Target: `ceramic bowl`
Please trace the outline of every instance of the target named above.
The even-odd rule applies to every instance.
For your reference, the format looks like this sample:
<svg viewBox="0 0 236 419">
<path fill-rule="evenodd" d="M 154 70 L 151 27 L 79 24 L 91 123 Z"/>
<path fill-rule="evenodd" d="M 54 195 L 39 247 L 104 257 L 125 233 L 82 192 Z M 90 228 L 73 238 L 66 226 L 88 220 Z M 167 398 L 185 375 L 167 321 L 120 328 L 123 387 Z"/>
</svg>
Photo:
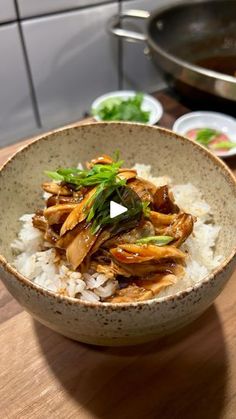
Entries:
<svg viewBox="0 0 236 419">
<path fill-rule="evenodd" d="M 161 118 L 163 114 L 163 108 L 161 104 L 157 99 L 150 95 L 144 93 L 141 109 L 145 111 L 149 111 L 150 113 L 148 124 L 153 125 L 157 123 Z M 94 112 L 98 109 L 102 103 L 109 99 L 114 99 L 118 98 L 119 99 L 126 100 L 134 97 L 138 92 L 127 90 L 123 90 L 121 91 L 116 91 L 107 93 L 99 97 L 92 103 L 91 108 Z M 94 117 L 96 121 L 101 121 L 101 118 L 95 114 Z"/>
<path fill-rule="evenodd" d="M 142 343 L 170 333 L 193 321 L 211 304 L 226 284 L 235 267 L 236 237 L 235 231 L 236 209 L 236 188 L 235 179 L 224 163 L 196 143 L 164 129 L 139 124 L 121 123 L 95 123 L 74 128 L 65 129 L 45 136 L 25 147 L 7 162 L 0 172 L 0 199 L 1 203 L 0 224 L 0 275 L 9 292 L 33 317 L 52 329 L 70 338 L 86 343 L 102 345 L 122 345 Z M 199 188 L 212 208 L 216 223 L 222 226 L 216 248 L 216 252 L 224 255 L 224 260 L 219 267 L 203 280 L 191 287 L 173 296 L 136 303 L 113 304 L 109 303 L 86 303 L 72 298 L 59 296 L 34 284 L 17 272 L 11 264 L 13 259 L 10 244 L 15 238 L 20 227 L 18 219 L 22 214 L 32 212 L 43 204 L 40 185 L 45 178 L 43 172 L 61 166 L 73 166 L 79 161 L 86 161 L 103 152 L 110 154 L 119 149 L 128 166 L 138 162 L 152 165 L 154 174 L 158 176 L 166 174 L 172 177 L 174 182 L 181 183 L 191 182 Z"/>
<path fill-rule="evenodd" d="M 188 131 L 192 129 L 199 128 L 210 128 L 223 133 L 226 134 L 231 142 L 235 143 L 235 147 L 227 151 L 220 151 L 214 150 L 214 154 L 218 155 L 220 157 L 225 158 L 230 157 L 236 154 L 236 119 L 228 115 L 216 112 L 200 111 L 196 111 L 185 114 L 176 120 L 172 128 L 175 132 L 181 135 L 185 136 Z"/>
</svg>

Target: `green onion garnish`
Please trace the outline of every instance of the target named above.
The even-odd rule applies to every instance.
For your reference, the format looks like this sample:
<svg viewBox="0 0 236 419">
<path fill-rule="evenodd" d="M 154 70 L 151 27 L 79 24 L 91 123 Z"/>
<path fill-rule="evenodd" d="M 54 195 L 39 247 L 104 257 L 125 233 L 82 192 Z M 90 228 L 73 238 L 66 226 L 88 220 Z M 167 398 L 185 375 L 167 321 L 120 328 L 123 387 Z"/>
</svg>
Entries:
<svg viewBox="0 0 236 419">
<path fill-rule="evenodd" d="M 159 246 L 163 246 L 169 244 L 172 240 L 173 242 L 174 238 L 170 236 L 150 236 L 148 237 L 147 237 L 140 239 L 136 241 L 136 244 L 153 244 Z"/>
<path fill-rule="evenodd" d="M 223 141 L 218 143 L 217 143 L 213 145 L 212 144 L 212 148 L 217 149 L 231 149 L 236 147 L 236 143 L 235 143 L 228 141 Z"/>
<path fill-rule="evenodd" d="M 55 171 L 45 171 L 45 174 L 55 181 L 59 181 L 75 185 L 77 191 L 84 187 L 95 187 L 96 190 L 84 207 L 83 210 L 86 216 L 86 220 L 88 223 L 92 222 L 92 230 L 94 234 L 102 227 L 106 225 L 112 226 L 113 231 L 119 232 L 136 225 L 140 220 L 142 216 L 148 217 L 150 211 L 149 202 L 142 202 L 136 193 L 130 188 L 126 186 L 127 180 L 119 178 L 119 170 L 124 161 L 118 160 L 120 152 L 116 152 L 115 161 L 110 164 L 96 164 L 90 169 L 84 170 L 73 168 L 61 168 Z M 110 201 L 112 200 L 126 207 L 127 211 L 118 217 L 110 218 Z"/>
<path fill-rule="evenodd" d="M 93 186 L 103 183 L 114 183 L 118 174 L 119 170 L 123 163 L 123 161 L 119 161 L 104 165 L 102 164 L 98 164 L 94 165 L 91 169 L 85 170 L 78 169 L 74 168 L 61 168 L 54 172 L 52 171 L 45 171 L 44 173 L 49 177 L 54 180 L 61 181 L 72 184 L 77 185 L 79 189 L 80 187 Z"/>
</svg>

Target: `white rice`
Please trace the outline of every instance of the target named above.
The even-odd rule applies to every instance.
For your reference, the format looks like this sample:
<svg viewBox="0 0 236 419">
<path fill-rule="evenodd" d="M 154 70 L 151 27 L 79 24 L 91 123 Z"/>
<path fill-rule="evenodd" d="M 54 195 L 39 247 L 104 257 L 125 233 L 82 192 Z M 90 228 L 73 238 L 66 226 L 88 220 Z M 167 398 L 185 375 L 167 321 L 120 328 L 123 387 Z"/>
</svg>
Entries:
<svg viewBox="0 0 236 419">
<path fill-rule="evenodd" d="M 99 301 L 112 295 L 117 287 L 117 281 L 107 277 L 103 274 L 90 271 L 83 274 L 71 270 L 65 261 L 55 262 L 56 253 L 49 243 L 45 242 L 42 233 L 32 225 L 32 220 L 33 214 L 25 214 L 20 219 L 22 226 L 17 239 L 13 242 L 12 246 L 13 252 L 17 255 L 14 261 L 14 265 L 19 272 L 40 286 L 59 294 L 78 298 L 85 301 Z M 193 185 L 189 183 L 182 185 L 172 185 L 171 179 L 167 176 L 159 177 L 153 177 L 151 173 L 151 166 L 136 163 L 135 167 L 139 176 L 152 182 L 156 185 L 160 186 L 168 184 L 171 188 L 178 206 L 184 211 L 197 217 L 197 221 L 194 225 L 193 233 L 180 248 L 188 254 L 187 259 L 186 272 L 184 277 L 158 294 L 157 298 L 168 295 L 172 295 L 191 286 L 200 281 L 213 269 L 218 266 L 222 259 L 222 256 L 215 256 L 214 250 L 220 229 L 220 227 L 214 224 L 213 218 L 210 207 L 203 198 L 201 192 Z"/>
</svg>

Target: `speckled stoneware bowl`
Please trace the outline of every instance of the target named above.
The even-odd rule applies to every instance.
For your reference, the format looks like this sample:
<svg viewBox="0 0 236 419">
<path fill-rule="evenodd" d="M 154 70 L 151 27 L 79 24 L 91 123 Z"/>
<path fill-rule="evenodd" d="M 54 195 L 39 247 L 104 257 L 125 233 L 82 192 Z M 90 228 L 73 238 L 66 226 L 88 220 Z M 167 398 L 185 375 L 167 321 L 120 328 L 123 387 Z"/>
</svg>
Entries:
<svg viewBox="0 0 236 419">
<path fill-rule="evenodd" d="M 0 275 L 9 291 L 28 312 L 39 321 L 56 331 L 75 340 L 100 345 L 121 345 L 141 343 L 172 332 L 194 320 L 211 304 L 226 284 L 235 266 L 236 234 L 235 228 L 236 214 L 236 185 L 233 177 L 225 165 L 204 148 L 193 142 L 164 129 L 136 124 L 124 123 L 95 123 L 52 133 L 34 142 L 17 153 L 2 169 L 0 175 L 0 198 L 1 202 L 0 225 L 0 254 L 1 270 Z M 79 161 L 86 161 L 101 153 L 111 154 L 115 149 L 119 149 L 128 166 L 138 162 L 152 165 L 155 176 L 167 174 L 177 183 L 191 182 L 201 190 L 213 210 L 216 223 L 223 226 L 217 244 L 217 253 L 224 254 L 224 262 L 206 278 L 195 286 L 173 296 L 144 302 L 116 304 L 106 303 L 86 303 L 75 299 L 58 296 L 35 285 L 18 273 L 11 265 L 12 257 L 10 244 L 15 238 L 20 227 L 18 220 L 22 214 L 33 211 L 43 204 L 40 187 L 44 179 L 43 170 L 54 169 L 60 166 L 73 166 Z"/>
</svg>

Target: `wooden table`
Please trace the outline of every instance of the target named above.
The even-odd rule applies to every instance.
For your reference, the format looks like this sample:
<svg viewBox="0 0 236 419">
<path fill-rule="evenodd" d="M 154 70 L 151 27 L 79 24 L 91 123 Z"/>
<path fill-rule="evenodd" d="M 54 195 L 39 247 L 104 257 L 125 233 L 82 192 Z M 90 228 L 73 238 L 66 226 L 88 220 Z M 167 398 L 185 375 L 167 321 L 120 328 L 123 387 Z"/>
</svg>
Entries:
<svg viewBox="0 0 236 419">
<path fill-rule="evenodd" d="M 236 271 L 224 291 L 213 306 L 199 319 L 183 330 L 170 337 L 138 347 L 118 348 L 93 347 L 68 340 L 43 326 L 28 316 L 0 283 L 0 417 L 14 419 L 31 418 L 35 419 L 70 418 L 167 419 L 212 419 L 236 419 Z M 162 92 L 157 95 L 163 104 L 165 112 L 160 124 L 170 128 L 174 120 L 188 110 L 179 101 Z M 0 151 L 0 164 L 20 146 L 17 144 Z M 236 168 L 236 158 L 227 161 L 234 172 Z"/>
</svg>

